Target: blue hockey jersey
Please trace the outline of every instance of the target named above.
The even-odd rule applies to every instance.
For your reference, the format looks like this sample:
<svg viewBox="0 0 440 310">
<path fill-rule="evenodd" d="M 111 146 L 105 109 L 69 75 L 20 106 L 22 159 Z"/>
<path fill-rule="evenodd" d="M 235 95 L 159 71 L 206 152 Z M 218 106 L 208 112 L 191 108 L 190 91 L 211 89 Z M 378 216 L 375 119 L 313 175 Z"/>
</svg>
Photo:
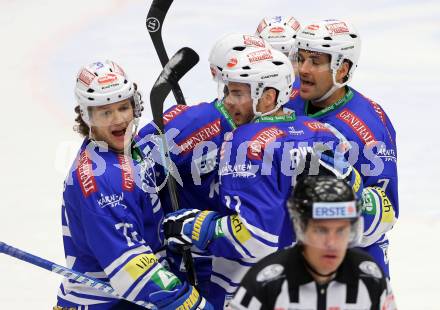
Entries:
<svg viewBox="0 0 440 310">
<path fill-rule="evenodd" d="M 361 174 L 364 186 L 369 188 L 364 195 L 364 216 L 365 226 L 367 230 L 364 235 L 364 245 L 369 245 L 382 238 L 384 233 L 391 228 L 399 214 L 398 191 L 397 164 L 396 133 L 390 120 L 379 104 L 361 94 L 352 88 L 346 86 L 346 95 L 340 100 L 328 107 L 313 114 L 309 113 L 309 102 L 302 100 L 298 92 L 292 96 L 286 107 L 293 110 L 299 115 L 306 115 L 332 126 L 342 133 L 349 142 L 351 149 L 347 152 L 349 161 Z"/>
<path fill-rule="evenodd" d="M 172 290 L 182 285 L 178 278 L 163 267 L 164 257 L 159 253 L 163 246 L 163 238 L 160 228 L 163 217 L 163 211 L 157 194 L 152 191 L 155 187 L 155 181 L 152 161 L 142 157 L 140 151 L 133 149 L 133 158 L 104 149 L 95 142 L 85 139 L 65 182 L 62 210 L 63 239 L 66 258 L 68 267 L 110 283 L 119 295 L 131 301 L 140 301 L 149 302 L 148 294 L 161 290 Z M 119 300 L 111 296 L 78 283 L 65 279 L 58 292 L 58 305 L 64 307 L 88 306 L 88 309 L 111 309 Z"/>
<path fill-rule="evenodd" d="M 220 174 L 220 197 L 224 213 L 234 212 L 230 215 L 221 217 L 216 224 L 215 237 L 209 245 L 208 249 L 215 256 L 212 279 L 218 286 L 222 287 L 227 297 L 233 294 L 245 272 L 257 261 L 266 255 L 293 244 L 295 237 L 292 225 L 286 206 L 286 202 L 294 185 L 297 175 L 302 173 L 319 174 L 321 167 L 314 171 L 304 160 L 307 154 L 315 155 L 319 145 L 325 144 L 334 150 L 339 144 L 339 139 L 324 124 L 307 117 L 297 117 L 293 115 L 259 117 L 256 122 L 238 127 L 233 133 L 227 136 L 221 150 Z"/>
<path fill-rule="evenodd" d="M 171 158 L 177 169 L 182 182 L 178 187 L 178 193 L 180 208 L 191 208 L 217 210 L 218 206 L 218 153 L 225 133 L 233 130 L 235 125 L 225 109 L 222 102 L 216 100 L 210 103 L 206 102 L 191 106 L 176 105 L 164 112 L 163 120 Z M 138 144 L 142 150 L 146 147 L 155 150 L 156 154 L 161 152 L 160 140 L 150 138 L 157 134 L 157 130 L 152 122 L 140 130 L 138 136 L 139 140 Z M 161 191 L 162 204 L 165 212 L 172 211 L 168 191 Z M 156 165 L 158 174 L 163 176 L 164 172 L 160 165 Z M 160 156 L 156 155 L 157 161 L 161 163 Z M 157 141 L 155 145 L 151 146 L 152 140 Z M 164 178 L 160 178 L 159 183 L 163 182 Z"/>
</svg>

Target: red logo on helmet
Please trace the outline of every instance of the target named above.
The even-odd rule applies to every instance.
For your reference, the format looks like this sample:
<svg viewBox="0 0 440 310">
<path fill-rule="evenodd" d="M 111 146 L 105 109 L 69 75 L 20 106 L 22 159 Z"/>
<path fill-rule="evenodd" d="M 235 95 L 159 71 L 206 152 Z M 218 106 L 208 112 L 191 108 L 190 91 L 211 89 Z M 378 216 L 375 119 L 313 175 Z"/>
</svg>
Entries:
<svg viewBox="0 0 440 310">
<path fill-rule="evenodd" d="M 349 33 L 349 29 L 345 22 L 337 22 L 339 23 L 334 23 L 326 25 L 326 27 L 330 34 L 333 35 Z"/>
<path fill-rule="evenodd" d="M 283 27 L 272 27 L 271 29 L 270 27 L 270 32 L 275 33 L 281 33 L 285 31 Z"/>
<path fill-rule="evenodd" d="M 104 76 L 99 78 L 98 79 L 98 83 L 101 84 L 109 84 L 117 80 L 117 78 L 116 74 L 110 73 L 109 73 Z"/>
<path fill-rule="evenodd" d="M 243 43 L 248 46 L 254 46 L 258 47 L 265 48 L 265 44 L 264 40 L 258 37 L 246 35 L 244 35 L 243 38 L 244 39 Z"/>
<path fill-rule="evenodd" d="M 264 19 L 260 22 L 260 23 L 257 28 L 257 32 L 260 33 L 267 27 L 267 24 Z"/>
<path fill-rule="evenodd" d="M 314 31 L 318 30 L 320 27 L 319 25 L 313 24 L 308 26 L 307 25 L 307 29 Z"/>
<path fill-rule="evenodd" d="M 233 58 L 231 58 L 227 64 L 227 67 L 230 68 L 231 68 L 237 65 L 238 61 L 235 57 Z"/>
<path fill-rule="evenodd" d="M 83 69 L 79 75 L 78 79 L 84 84 L 87 86 L 89 86 L 92 82 L 96 76 L 92 73 L 86 69 Z"/>
</svg>

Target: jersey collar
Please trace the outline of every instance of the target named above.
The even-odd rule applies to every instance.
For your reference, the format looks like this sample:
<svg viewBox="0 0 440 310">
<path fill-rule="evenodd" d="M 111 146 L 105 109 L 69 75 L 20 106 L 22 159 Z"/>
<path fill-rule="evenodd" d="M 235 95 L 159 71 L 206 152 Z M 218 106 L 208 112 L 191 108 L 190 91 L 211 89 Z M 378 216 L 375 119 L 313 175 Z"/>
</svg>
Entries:
<svg viewBox="0 0 440 310">
<path fill-rule="evenodd" d="M 316 118 L 328 113 L 332 111 L 345 105 L 346 104 L 353 98 L 354 94 L 352 90 L 349 87 L 345 86 L 346 92 L 344 96 L 340 99 L 334 103 L 327 107 L 313 114 L 309 114 L 308 112 L 309 104 L 311 104 L 309 100 L 306 101 L 305 106 L 305 115 L 310 116 L 308 117 Z"/>
<path fill-rule="evenodd" d="M 272 116 L 268 115 L 259 117 L 253 122 L 258 123 L 271 123 L 288 122 L 292 122 L 296 120 L 296 116 L 294 112 L 291 113 L 291 114 L 275 116 Z"/>
<path fill-rule="evenodd" d="M 223 101 L 223 100 L 220 101 L 218 100 L 215 101 L 215 106 L 218 111 L 223 115 L 231 127 L 232 129 L 236 129 L 236 126 L 231 117 L 224 106 Z"/>
</svg>

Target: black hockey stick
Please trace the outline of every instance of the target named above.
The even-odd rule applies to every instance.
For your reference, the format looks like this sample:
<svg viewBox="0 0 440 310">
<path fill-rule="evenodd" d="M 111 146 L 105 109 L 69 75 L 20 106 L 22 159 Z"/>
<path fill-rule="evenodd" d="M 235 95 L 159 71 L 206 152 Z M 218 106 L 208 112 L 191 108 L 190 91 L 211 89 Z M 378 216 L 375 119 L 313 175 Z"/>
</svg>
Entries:
<svg viewBox="0 0 440 310">
<path fill-rule="evenodd" d="M 163 123 L 163 112 L 164 102 L 169 93 L 175 88 L 178 82 L 190 69 L 196 65 L 199 60 L 197 53 L 188 47 L 184 47 L 175 54 L 164 67 L 152 88 L 150 95 L 150 101 L 154 122 L 159 129 L 165 161 L 164 166 L 169 173 L 167 179 L 167 185 L 170 196 L 172 207 L 174 211 L 179 210 L 179 204 L 177 194 L 177 188 L 176 181 L 173 175 L 174 169 L 176 169 L 171 160 Z M 182 254 L 189 282 L 193 285 L 197 287 L 197 280 L 190 250 L 186 249 Z"/>
<path fill-rule="evenodd" d="M 166 51 L 164 45 L 162 35 L 162 29 L 165 17 L 173 1 L 174 0 L 153 0 L 147 16 L 146 23 L 146 27 L 149 32 L 151 38 L 155 49 L 163 68 L 168 63 L 169 59 Z M 179 86 L 176 81 L 176 83 L 172 90 L 177 104 L 187 105 L 183 95 L 182 91 Z"/>
</svg>

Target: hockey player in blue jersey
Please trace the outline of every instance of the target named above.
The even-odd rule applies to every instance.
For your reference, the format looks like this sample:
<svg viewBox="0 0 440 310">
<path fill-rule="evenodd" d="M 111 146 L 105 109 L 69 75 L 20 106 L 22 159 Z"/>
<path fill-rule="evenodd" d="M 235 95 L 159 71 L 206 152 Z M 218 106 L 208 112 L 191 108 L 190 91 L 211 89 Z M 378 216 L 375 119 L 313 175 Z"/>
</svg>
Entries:
<svg viewBox="0 0 440 310">
<path fill-rule="evenodd" d="M 156 189 L 153 161 L 133 145 L 132 138 L 137 128 L 137 122 L 142 110 L 140 95 L 135 84 L 129 80 L 122 68 L 112 61 L 94 62 L 82 68 L 77 75 L 75 93 L 78 104 L 77 109 L 77 129 L 85 138 L 65 182 L 62 211 L 63 238 L 67 264 L 70 268 L 110 283 L 123 300 L 66 279 L 60 286 L 56 309 L 143 309 L 135 304 L 147 303 L 156 309 L 177 309 L 181 307 L 187 309 L 213 309 L 195 288 L 180 280 L 165 268 L 166 262 L 163 252 L 163 235 L 161 231 L 161 224 L 163 213 Z"/>
<path fill-rule="evenodd" d="M 282 105 L 288 101 L 294 77 L 292 65 L 287 57 L 280 52 L 270 49 L 253 48 L 245 51 L 233 51 L 228 55 L 229 65 L 222 69 L 222 77 L 228 88 L 228 95 L 225 99 L 225 104 L 235 124 L 240 126 L 231 134 L 227 136 L 221 150 L 220 173 L 220 196 L 223 212 L 193 210 L 182 210 L 168 215 L 164 223 L 165 234 L 168 239 L 168 245 L 174 247 L 193 245 L 212 254 L 216 258 L 211 279 L 219 286 L 218 294 L 224 296 L 233 294 L 247 268 L 251 266 L 263 256 L 292 244 L 294 240 L 292 227 L 288 218 L 285 204 L 300 169 L 304 173 L 314 173 L 335 174 L 348 180 L 358 193 L 363 189 L 358 174 L 348 166 L 344 171 L 335 169 L 334 158 L 326 154 L 320 154 L 317 146 L 323 147 L 326 142 L 335 147 L 339 141 L 323 124 L 307 117 L 296 118 L 294 114 L 285 114 L 281 109 Z"/>
<path fill-rule="evenodd" d="M 195 208 L 201 210 L 219 211 L 218 183 L 218 168 L 219 158 L 218 153 L 225 134 L 234 130 L 236 126 L 223 103 L 224 91 L 224 86 L 221 82 L 221 72 L 227 65 L 226 54 L 235 49 L 242 50 L 254 47 L 266 47 L 267 43 L 255 36 L 236 33 L 232 33 L 222 37 L 214 44 L 209 57 L 210 70 L 214 81 L 219 85 L 219 97 L 211 102 L 203 102 L 193 106 L 175 105 L 168 109 L 163 115 L 163 121 L 172 160 L 175 165 L 179 182 L 177 188 L 180 208 Z M 166 175 L 161 163 L 160 148 L 160 143 L 153 144 L 157 130 L 153 122 L 140 129 L 136 145 L 141 149 L 152 150 L 158 163 L 155 167 L 159 185 L 164 184 Z M 211 272 L 211 257 L 205 257 L 200 251 L 193 250 L 193 255 L 199 290 L 204 297 L 209 292 Z M 159 194 L 165 214 L 172 211 L 168 190 L 162 189 Z M 170 253 L 173 271 L 180 276 L 185 276 L 179 272 L 183 267 L 181 263 L 181 256 Z"/>
<path fill-rule="evenodd" d="M 337 20 L 326 20 L 308 25 L 298 33 L 295 44 L 300 81 L 300 91 L 286 106 L 295 111 L 297 115 L 306 115 L 334 127 L 343 134 L 350 143 L 350 149 L 348 159 L 361 174 L 364 184 L 369 189 L 364 192 L 364 220 L 366 229 L 362 243 L 362 247 L 372 255 L 383 269 L 386 275 L 390 276 L 387 256 L 388 242 L 385 233 L 392 228 L 398 215 L 397 166 L 396 135 L 392 123 L 380 105 L 364 96 L 348 85 L 358 64 L 361 46 L 359 34 L 351 24 L 345 21 Z"/>
</svg>

